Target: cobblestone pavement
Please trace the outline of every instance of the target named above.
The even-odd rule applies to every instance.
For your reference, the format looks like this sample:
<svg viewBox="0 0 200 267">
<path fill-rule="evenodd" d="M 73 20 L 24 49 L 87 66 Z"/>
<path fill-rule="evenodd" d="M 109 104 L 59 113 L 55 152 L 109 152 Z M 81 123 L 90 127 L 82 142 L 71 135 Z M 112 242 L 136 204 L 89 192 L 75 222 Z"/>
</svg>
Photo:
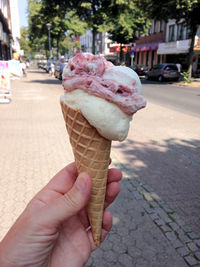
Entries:
<svg viewBox="0 0 200 267">
<path fill-rule="evenodd" d="M 0 182 L 0 230 L 0 239 L 1 239 L 35 193 L 43 187 L 55 173 L 67 164 L 72 161 L 73 157 L 71 148 L 69 144 L 59 104 L 59 97 L 62 93 L 60 82 L 50 77 L 46 73 L 39 71 L 30 71 L 27 77 L 19 81 L 12 81 L 12 103 L 0 105 L 0 122 L 1 136 L 0 140 L 1 154 L 0 167 L 1 171 Z M 200 266 L 200 238 L 182 218 L 164 202 L 160 195 L 149 183 L 137 175 L 136 169 L 143 163 L 138 160 L 132 165 L 127 165 L 119 148 L 114 142 L 112 153 L 113 165 L 121 168 L 124 175 L 121 185 L 120 195 L 110 208 L 114 217 L 114 226 L 106 241 L 93 253 L 85 266 L 90 267 L 118 266 L 133 267 L 171 267 Z M 127 146 L 131 144 L 124 142 Z"/>
</svg>

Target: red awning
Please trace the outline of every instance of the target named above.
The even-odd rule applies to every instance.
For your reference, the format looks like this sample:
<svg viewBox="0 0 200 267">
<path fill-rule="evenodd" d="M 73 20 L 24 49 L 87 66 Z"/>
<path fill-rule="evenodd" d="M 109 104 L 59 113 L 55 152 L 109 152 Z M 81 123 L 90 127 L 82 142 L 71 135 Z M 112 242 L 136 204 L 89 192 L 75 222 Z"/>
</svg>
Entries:
<svg viewBox="0 0 200 267">
<path fill-rule="evenodd" d="M 136 51 L 134 52 L 139 52 L 148 51 L 157 50 L 158 48 L 159 43 L 148 43 L 146 44 L 136 44 L 136 46 L 134 50 Z"/>
</svg>

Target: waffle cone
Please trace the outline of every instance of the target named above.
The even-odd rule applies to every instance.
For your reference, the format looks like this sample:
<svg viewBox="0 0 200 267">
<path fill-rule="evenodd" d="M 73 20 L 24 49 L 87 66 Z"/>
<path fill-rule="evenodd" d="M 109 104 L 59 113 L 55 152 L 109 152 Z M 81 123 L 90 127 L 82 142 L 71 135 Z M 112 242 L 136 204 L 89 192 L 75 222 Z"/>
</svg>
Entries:
<svg viewBox="0 0 200 267">
<path fill-rule="evenodd" d="M 111 141 L 106 139 L 100 135 L 94 127 L 90 125 L 88 121 L 84 117 L 79 110 L 75 110 L 71 108 L 66 105 L 61 101 L 61 105 L 63 114 L 73 151 L 78 172 L 87 172 L 92 178 L 92 189 L 91 196 L 89 200 L 87 208 L 88 212 L 89 219 L 94 240 L 96 245 L 99 246 L 101 237 L 102 221 L 105 198 L 107 179 L 107 175 L 110 157 Z"/>
</svg>

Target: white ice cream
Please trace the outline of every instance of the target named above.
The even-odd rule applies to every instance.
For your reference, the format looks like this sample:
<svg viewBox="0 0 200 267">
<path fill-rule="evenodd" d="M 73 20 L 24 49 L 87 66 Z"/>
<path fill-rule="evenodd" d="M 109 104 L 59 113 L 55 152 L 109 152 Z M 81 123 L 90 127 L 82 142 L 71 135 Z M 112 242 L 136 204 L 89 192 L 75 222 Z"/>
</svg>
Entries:
<svg viewBox="0 0 200 267">
<path fill-rule="evenodd" d="M 110 140 L 114 140 L 123 141 L 127 136 L 129 129 L 129 123 L 133 117 L 128 115 L 121 111 L 121 110 L 118 106 L 103 99 L 86 93 L 82 90 L 78 89 L 68 93 L 61 97 L 61 101 L 62 101 L 68 106 L 73 109 L 76 109 L 80 110 L 84 117 L 88 120 L 90 124 L 96 128 L 100 135 Z"/>
</svg>

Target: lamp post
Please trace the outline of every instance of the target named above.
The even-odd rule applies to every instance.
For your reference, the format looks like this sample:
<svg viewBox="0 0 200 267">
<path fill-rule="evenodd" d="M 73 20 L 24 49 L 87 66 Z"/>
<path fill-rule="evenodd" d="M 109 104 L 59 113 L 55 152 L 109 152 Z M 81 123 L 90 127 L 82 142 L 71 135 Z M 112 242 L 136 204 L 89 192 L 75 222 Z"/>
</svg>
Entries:
<svg viewBox="0 0 200 267">
<path fill-rule="evenodd" d="M 50 58 L 52 58 L 52 54 L 51 43 L 51 34 L 50 33 L 51 25 L 52 24 L 48 23 L 46 25 L 48 29 L 48 36 L 49 44 Z"/>
</svg>

